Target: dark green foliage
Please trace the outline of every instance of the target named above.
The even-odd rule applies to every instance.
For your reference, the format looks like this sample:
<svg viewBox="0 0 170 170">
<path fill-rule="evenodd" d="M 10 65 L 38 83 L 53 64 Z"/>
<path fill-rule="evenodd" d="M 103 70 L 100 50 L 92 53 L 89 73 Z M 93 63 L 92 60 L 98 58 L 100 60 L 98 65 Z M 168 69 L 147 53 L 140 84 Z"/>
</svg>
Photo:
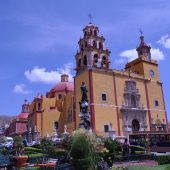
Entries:
<svg viewBox="0 0 170 170">
<path fill-rule="evenodd" d="M 44 153 L 51 155 L 52 155 L 56 148 L 53 142 L 45 137 L 41 139 L 41 149 L 43 149 Z"/>
<path fill-rule="evenodd" d="M 145 148 L 140 146 L 132 145 L 130 145 L 130 149 L 136 151 L 145 151 Z"/>
<path fill-rule="evenodd" d="M 68 135 L 67 135 L 62 142 L 63 147 L 67 150 L 70 150 L 73 142 L 73 137 Z"/>
<path fill-rule="evenodd" d="M 43 150 L 38 148 L 32 147 L 25 147 L 24 150 L 28 153 L 35 153 L 35 152 L 39 153 L 43 153 Z"/>
<path fill-rule="evenodd" d="M 84 135 L 79 135 L 81 136 L 77 136 L 73 141 L 71 152 L 71 157 L 72 155 L 73 159 L 81 159 L 89 157 L 90 153 L 91 155 L 90 144 L 88 140 Z"/>
<path fill-rule="evenodd" d="M 89 140 L 85 135 L 81 134 L 77 136 L 73 139 L 73 142 L 71 150 L 71 155 L 73 159 L 72 161 L 74 166 L 75 170 L 89 170 L 93 169 L 95 162 L 94 156 L 95 158 L 95 156 L 92 150 L 92 147 Z"/>
<path fill-rule="evenodd" d="M 116 152 L 121 151 L 121 147 L 119 142 L 110 138 L 107 138 L 104 142 L 104 146 L 108 151 L 109 149 L 109 153 L 118 153 Z"/>
<path fill-rule="evenodd" d="M 160 156 L 156 156 L 155 159 L 158 163 L 160 165 L 165 164 L 169 164 L 170 162 L 170 155 L 162 155 Z"/>
<path fill-rule="evenodd" d="M 14 139 L 14 149 L 16 149 L 16 155 L 22 155 L 23 153 L 24 144 L 23 146 L 23 140 L 22 136 L 16 136 L 12 139 Z"/>
<path fill-rule="evenodd" d="M 74 158 L 73 163 L 75 170 L 81 170 L 79 169 L 84 170 L 92 170 L 92 167 L 93 161 L 91 156 L 88 157 L 83 159 L 75 159 Z"/>
</svg>

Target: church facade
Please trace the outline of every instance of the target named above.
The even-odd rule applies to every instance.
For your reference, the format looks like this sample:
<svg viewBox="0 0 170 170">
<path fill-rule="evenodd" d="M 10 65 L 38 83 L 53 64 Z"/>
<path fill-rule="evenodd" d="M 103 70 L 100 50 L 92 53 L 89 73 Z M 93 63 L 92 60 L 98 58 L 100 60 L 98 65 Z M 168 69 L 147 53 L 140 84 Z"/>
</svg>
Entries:
<svg viewBox="0 0 170 170">
<path fill-rule="evenodd" d="M 153 60 L 150 51 L 151 47 L 145 43 L 143 34 L 140 38 L 140 44 L 136 50 L 137 52 L 136 59 L 126 64 L 123 71 L 110 68 L 110 51 L 104 45 L 105 38 L 99 35 L 99 31 L 98 27 L 90 23 L 83 29 L 84 36 L 79 41 L 79 50 L 75 56 L 76 62 L 76 74 L 74 79 L 74 83 L 76 108 L 76 121 L 75 119 L 76 128 L 78 128 L 80 119 L 79 118 L 79 102 L 81 98 L 81 93 L 80 88 L 82 81 L 86 84 L 88 90 L 89 106 L 91 117 L 92 130 L 98 134 L 104 136 L 110 135 L 115 137 L 118 136 L 126 136 L 131 133 L 138 131 L 166 131 L 168 127 L 168 123 L 164 100 L 162 84 L 159 75 L 158 65 L 157 61 Z"/>
<path fill-rule="evenodd" d="M 41 95 L 36 96 L 29 106 L 29 114 L 27 120 L 27 134 L 29 141 L 36 140 L 41 137 L 51 136 L 55 133 L 62 134 L 66 129 L 66 125 L 69 133 L 79 128 L 80 122 L 80 103 L 82 96 L 80 88 L 83 83 L 86 87 L 88 100 L 92 131 L 101 136 L 114 138 L 121 137 L 126 137 L 134 133 L 156 132 L 161 133 L 168 131 L 168 122 L 164 99 L 162 83 L 159 76 L 158 63 L 152 59 L 151 51 L 151 47 L 145 43 L 143 34 L 140 37 L 140 43 L 136 50 L 136 59 L 128 63 L 124 66 L 124 70 L 117 70 L 110 67 L 110 50 L 104 46 L 105 39 L 104 36 L 99 34 L 99 28 L 91 23 L 89 23 L 83 30 L 83 37 L 78 41 L 79 49 L 75 55 L 76 69 L 75 67 L 76 73 L 74 77 L 74 83 L 69 82 L 69 77 L 65 74 L 61 75 L 61 82 L 57 83 L 45 96 Z"/>
</svg>

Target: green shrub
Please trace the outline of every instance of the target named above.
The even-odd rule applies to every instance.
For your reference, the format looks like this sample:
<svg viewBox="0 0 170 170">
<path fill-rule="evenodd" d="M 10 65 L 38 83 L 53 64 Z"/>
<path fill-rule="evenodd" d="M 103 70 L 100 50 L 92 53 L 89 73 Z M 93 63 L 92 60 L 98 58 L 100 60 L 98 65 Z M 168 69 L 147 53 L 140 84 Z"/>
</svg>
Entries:
<svg viewBox="0 0 170 170">
<path fill-rule="evenodd" d="M 143 151 L 144 153 L 145 149 L 145 148 L 140 146 L 132 145 L 130 145 L 131 154 L 135 154 L 139 151 Z"/>
<path fill-rule="evenodd" d="M 91 170 L 92 168 L 93 161 L 91 156 L 88 157 L 83 159 L 74 159 L 73 161 L 73 165 L 75 169 L 76 170 L 81 170 L 79 169 L 84 170 Z"/>
<path fill-rule="evenodd" d="M 165 164 L 169 164 L 170 162 L 170 155 L 159 155 L 161 156 L 156 156 L 155 159 L 158 163 L 160 165 Z"/>
<path fill-rule="evenodd" d="M 73 137 L 68 135 L 67 135 L 62 142 L 63 147 L 67 150 L 70 150 L 73 142 Z"/>
<path fill-rule="evenodd" d="M 110 138 L 107 138 L 104 142 L 104 146 L 109 152 L 110 153 L 115 153 L 115 154 L 122 149 L 121 148 L 121 147 L 119 142 Z"/>
<path fill-rule="evenodd" d="M 79 158 L 81 159 L 89 157 L 89 156 L 91 152 L 90 148 L 90 144 L 88 140 L 84 135 L 82 135 L 75 137 L 75 139 L 73 141 L 73 142 L 71 150 L 71 155 L 73 158 L 74 159 L 79 159 Z"/>
<path fill-rule="evenodd" d="M 30 152 L 34 152 L 43 153 L 43 150 L 38 148 L 30 147 L 25 147 L 24 150 Z"/>
<path fill-rule="evenodd" d="M 88 135 L 84 133 L 79 133 L 81 134 L 76 134 L 73 138 L 73 142 L 71 150 L 72 161 L 74 166 L 75 170 L 90 170 L 94 169 L 94 167 L 96 159 L 95 160 L 96 156 L 95 153 L 93 149 L 93 144 L 91 143 L 91 139 L 93 138 L 87 137 Z"/>
</svg>

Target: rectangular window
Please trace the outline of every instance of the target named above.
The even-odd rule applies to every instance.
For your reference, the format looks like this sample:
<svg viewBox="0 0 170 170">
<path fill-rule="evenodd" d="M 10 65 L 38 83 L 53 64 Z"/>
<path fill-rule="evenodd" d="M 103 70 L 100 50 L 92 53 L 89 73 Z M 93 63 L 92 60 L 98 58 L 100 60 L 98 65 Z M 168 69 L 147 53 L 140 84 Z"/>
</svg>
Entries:
<svg viewBox="0 0 170 170">
<path fill-rule="evenodd" d="M 158 100 L 155 100 L 155 106 L 159 106 L 159 104 Z"/>
<path fill-rule="evenodd" d="M 107 97 L 105 93 L 102 93 L 102 101 L 107 101 Z"/>
<path fill-rule="evenodd" d="M 58 121 L 55 121 L 54 124 L 56 130 L 58 130 Z"/>
<path fill-rule="evenodd" d="M 109 125 L 104 125 L 104 132 L 108 132 L 109 130 Z"/>
</svg>

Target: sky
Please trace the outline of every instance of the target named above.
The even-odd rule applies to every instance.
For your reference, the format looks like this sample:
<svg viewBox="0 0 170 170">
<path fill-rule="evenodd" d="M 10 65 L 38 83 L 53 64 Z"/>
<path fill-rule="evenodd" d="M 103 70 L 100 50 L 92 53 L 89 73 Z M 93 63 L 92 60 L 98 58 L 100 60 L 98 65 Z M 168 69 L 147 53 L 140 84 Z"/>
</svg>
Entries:
<svg viewBox="0 0 170 170">
<path fill-rule="evenodd" d="M 56 83 L 60 81 L 60 76 L 63 72 L 69 74 L 71 82 L 75 74 L 74 70 L 75 64 L 75 55 L 78 48 L 78 41 L 82 35 L 82 30 L 89 22 L 88 14 L 93 14 L 92 22 L 99 27 L 101 33 L 106 39 L 105 45 L 111 50 L 111 67 L 117 69 L 123 69 L 125 63 L 137 57 L 136 48 L 139 44 L 140 28 L 145 36 L 145 41 L 152 46 L 152 58 L 158 60 L 160 76 L 163 84 L 166 108 L 170 120 L 170 107 L 169 103 L 170 99 L 169 91 L 170 85 L 170 79 L 168 75 L 170 72 L 170 15 L 170 0 L 91 0 L 61 0 L 0 0 L 0 115 L 18 115 L 21 111 L 21 106 L 25 99 L 31 102 L 37 94 L 44 94 L 52 88 Z"/>
</svg>

